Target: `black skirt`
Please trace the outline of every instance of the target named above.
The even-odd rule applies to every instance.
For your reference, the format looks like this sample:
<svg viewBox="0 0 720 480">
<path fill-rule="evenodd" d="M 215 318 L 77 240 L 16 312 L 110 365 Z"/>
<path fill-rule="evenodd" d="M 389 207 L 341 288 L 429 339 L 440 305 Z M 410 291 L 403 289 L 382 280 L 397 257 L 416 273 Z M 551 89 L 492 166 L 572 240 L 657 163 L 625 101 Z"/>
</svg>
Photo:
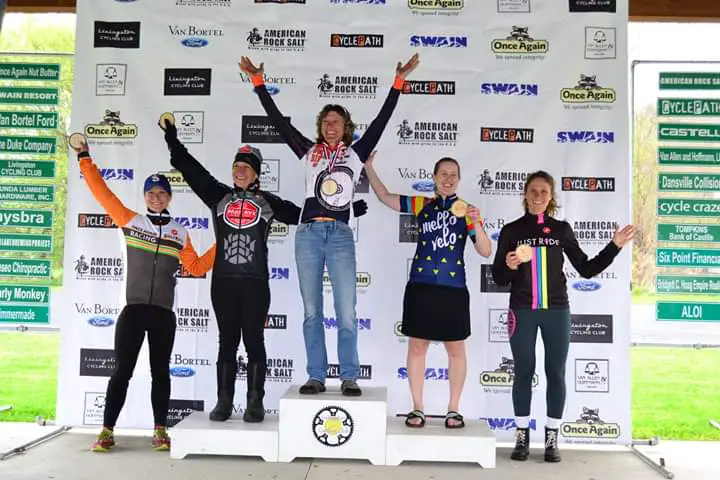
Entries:
<svg viewBox="0 0 720 480">
<path fill-rule="evenodd" d="M 457 341 L 464 340 L 470 336 L 470 320 L 469 293 L 467 288 L 461 288 L 439 285 L 407 282 L 404 294 L 401 331 L 405 336 L 435 341 Z"/>
</svg>

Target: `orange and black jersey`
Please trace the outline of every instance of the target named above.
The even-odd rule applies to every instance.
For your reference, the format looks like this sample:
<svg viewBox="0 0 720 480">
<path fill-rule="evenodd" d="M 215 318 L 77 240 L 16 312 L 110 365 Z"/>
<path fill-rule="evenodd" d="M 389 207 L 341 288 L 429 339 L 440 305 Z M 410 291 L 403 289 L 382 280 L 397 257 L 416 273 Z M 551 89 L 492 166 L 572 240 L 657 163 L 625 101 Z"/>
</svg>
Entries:
<svg viewBox="0 0 720 480">
<path fill-rule="evenodd" d="M 199 258 L 194 249 L 188 232 L 183 226 L 173 220 L 167 212 L 140 214 L 125 207 L 106 185 L 98 169 L 89 155 L 80 153 L 80 170 L 93 195 L 110 216 L 114 223 L 120 227 L 123 233 L 126 246 L 126 296 L 127 304 L 150 304 L 173 310 L 176 276 L 180 263 L 194 276 L 201 276 L 212 268 L 215 255 L 215 245 Z"/>
</svg>

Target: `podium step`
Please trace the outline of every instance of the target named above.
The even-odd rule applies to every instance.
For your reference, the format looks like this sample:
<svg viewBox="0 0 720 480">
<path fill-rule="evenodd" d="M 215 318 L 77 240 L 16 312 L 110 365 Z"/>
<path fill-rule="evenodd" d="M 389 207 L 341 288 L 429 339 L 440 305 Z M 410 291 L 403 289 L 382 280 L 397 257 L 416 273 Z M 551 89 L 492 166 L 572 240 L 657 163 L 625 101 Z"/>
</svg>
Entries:
<svg viewBox="0 0 720 480">
<path fill-rule="evenodd" d="M 225 422 L 215 422 L 208 419 L 209 412 L 194 412 L 170 429 L 171 443 L 170 457 L 174 459 L 180 459 L 192 454 L 247 456 L 258 456 L 269 462 L 278 462 L 278 417 L 267 415 L 262 423 L 245 423 L 240 416 L 233 416 Z"/>
<path fill-rule="evenodd" d="M 496 438 L 485 422 L 477 420 L 465 420 L 466 426 L 460 429 L 448 429 L 444 427 L 444 419 L 428 418 L 425 426 L 421 428 L 410 428 L 404 425 L 405 418 L 389 418 L 387 424 L 386 465 L 396 466 L 405 461 L 429 461 L 478 463 L 484 468 L 496 468 Z"/>
<path fill-rule="evenodd" d="M 346 397 L 341 394 L 339 386 L 329 386 L 326 392 L 315 395 L 300 395 L 298 385 L 292 385 L 279 401 L 279 462 L 289 462 L 296 458 L 304 458 L 365 459 L 374 465 L 384 465 L 386 455 L 387 403 L 387 389 L 383 387 L 361 387 L 364 393 L 358 397 Z"/>
</svg>

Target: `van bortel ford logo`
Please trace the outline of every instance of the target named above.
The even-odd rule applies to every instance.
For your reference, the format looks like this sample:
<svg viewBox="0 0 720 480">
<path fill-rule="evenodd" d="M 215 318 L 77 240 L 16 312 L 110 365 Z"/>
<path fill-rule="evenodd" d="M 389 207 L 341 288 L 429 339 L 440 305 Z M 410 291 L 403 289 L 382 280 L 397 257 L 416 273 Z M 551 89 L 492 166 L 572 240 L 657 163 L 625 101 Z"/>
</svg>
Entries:
<svg viewBox="0 0 720 480">
<path fill-rule="evenodd" d="M 279 88 L 273 85 L 266 85 L 266 91 L 267 91 L 269 95 L 275 95 L 280 92 Z"/>
<path fill-rule="evenodd" d="M 195 375 L 195 370 L 189 367 L 180 366 L 178 367 L 173 367 L 169 370 L 171 375 L 177 377 L 191 377 Z"/>
<path fill-rule="evenodd" d="M 433 181 L 425 180 L 421 181 L 417 181 L 412 184 L 412 188 L 417 191 L 420 192 L 430 192 L 434 191 L 435 186 Z"/>
<path fill-rule="evenodd" d="M 88 319 L 88 323 L 92 326 L 99 327 L 105 327 L 114 325 L 114 320 L 112 318 L 104 316 L 96 316 Z"/>
<path fill-rule="evenodd" d="M 602 287 L 600 284 L 596 282 L 588 280 L 581 280 L 573 284 L 573 288 L 576 290 L 590 292 L 598 290 Z"/>
<path fill-rule="evenodd" d="M 198 37 L 190 37 L 182 40 L 181 42 L 183 46 L 195 48 L 207 46 L 209 42 L 205 39 Z"/>
</svg>

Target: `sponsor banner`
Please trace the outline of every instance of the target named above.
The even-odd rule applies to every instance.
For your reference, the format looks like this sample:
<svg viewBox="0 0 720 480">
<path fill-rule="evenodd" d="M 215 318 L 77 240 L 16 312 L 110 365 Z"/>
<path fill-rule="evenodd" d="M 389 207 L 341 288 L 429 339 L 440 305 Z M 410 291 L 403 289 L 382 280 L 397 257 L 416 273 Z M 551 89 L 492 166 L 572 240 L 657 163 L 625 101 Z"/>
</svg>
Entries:
<svg viewBox="0 0 720 480">
<path fill-rule="evenodd" d="M 60 64 L 21 63 L 3 63 L 0 67 L 0 80 L 27 81 L 55 81 L 60 79 L 60 74 L 61 68 Z"/>
<path fill-rule="evenodd" d="M 50 179 L 55 177 L 55 161 L 19 160 L 0 160 L 0 175 L 4 178 L 21 178 Z"/>
<path fill-rule="evenodd" d="M 669 275 L 658 275 L 656 278 L 656 293 L 679 294 L 720 295 L 720 276 L 691 276 Z"/>
<path fill-rule="evenodd" d="M 659 76 L 659 90 L 716 90 L 720 89 L 720 73 L 708 72 L 661 72 Z"/>
<path fill-rule="evenodd" d="M 36 203 L 51 203 L 55 201 L 55 186 L 51 185 L 5 184 L 0 185 L 0 201 L 11 202 Z"/>
<path fill-rule="evenodd" d="M 458 195 L 480 210 L 484 229 L 497 251 L 501 229 L 523 216 L 524 185 L 529 174 L 541 168 L 555 176 L 561 219 L 570 225 L 581 248 L 591 256 L 609 243 L 618 225 L 630 224 L 627 208 L 629 129 L 627 37 L 627 3 L 608 0 L 392 0 L 224 0 L 108 1 L 78 0 L 77 27 L 88 34 L 75 52 L 87 68 L 73 79 L 73 115 L 66 131 L 85 133 L 98 158 L 101 177 L 128 208 L 143 212 L 142 182 L 151 172 L 166 174 L 174 192 L 170 215 L 186 228 L 199 254 L 215 243 L 215 222 L 247 226 L 263 219 L 258 203 L 239 195 L 222 212 L 211 212 L 172 163 L 157 120 L 164 111 L 173 114 L 178 137 L 190 154 L 220 183 L 232 188 L 231 158 L 244 143 L 261 149 L 259 188 L 305 209 L 305 187 L 315 181 L 300 158 L 318 138 L 318 113 L 326 104 L 347 111 L 355 127 L 346 140 L 364 161 L 371 138 L 379 135 L 375 167 L 390 193 L 429 199 L 442 184 L 456 183 Z M 417 216 L 383 206 L 371 188 L 362 163 L 347 163 L 356 173 L 340 193 L 367 202 L 369 210 L 360 220 L 350 211 L 346 229 L 329 238 L 352 238 L 354 293 L 329 277 L 338 267 L 330 257 L 320 280 L 324 306 L 322 328 L 327 338 L 329 388 L 339 385 L 339 362 L 334 341 L 343 334 L 333 296 L 355 294 L 362 382 L 387 388 L 388 411 L 407 412 L 406 336 L 400 333 L 405 285 L 418 240 Z M 53 315 L 63 328 L 57 420 L 64 425 L 98 424 L 104 404 L 93 392 L 102 392 L 112 365 L 104 353 L 89 352 L 80 376 L 79 349 L 112 349 L 112 335 L 125 302 L 126 254 L 120 230 L 92 196 L 72 161 L 67 176 L 68 196 L 63 289 L 53 293 Z M 621 428 L 608 442 L 630 444 L 630 379 L 611 370 L 626 362 L 630 333 L 629 316 L 630 255 L 619 255 L 605 272 L 586 280 L 566 261 L 563 268 L 574 314 L 583 314 L 573 321 L 571 357 L 568 361 L 567 430 L 561 441 L 592 441 L 580 420 L 583 409 L 599 409 L 598 418 Z M 500 285 L 492 275 L 492 258 L 479 258 L 472 245 L 466 245 L 463 261 L 472 311 L 474 348 L 468 350 L 468 370 L 466 418 L 484 418 L 500 441 L 512 441 L 515 426 L 510 401 L 515 369 L 508 344 L 513 318 L 509 311 L 510 285 Z M 275 416 L 288 385 L 306 380 L 306 353 L 301 341 L 303 264 L 296 242 L 321 226 L 281 218 L 268 223 L 265 239 L 221 249 L 242 262 L 267 247 L 270 302 L 264 322 L 267 350 L 265 406 Z M 211 409 L 216 401 L 217 322 L 211 297 L 213 270 L 195 278 L 182 263 L 176 270 L 176 347 L 170 358 L 173 388 L 168 424 L 176 424 L 193 411 Z M 5 90 L 5 105 L 0 124 L 20 126 L 0 136 L 0 174 L 20 185 L 54 185 L 55 157 L 67 144 L 53 129 L 27 129 L 53 116 L 30 117 L 25 111 L 54 112 L 55 104 L 10 103 L 25 91 Z M 720 149 L 707 142 L 669 143 L 658 152 L 662 163 L 690 166 L 682 174 L 711 176 L 703 196 L 681 201 L 688 178 L 667 176 L 669 187 L 683 189 L 661 197 L 666 225 L 695 208 L 693 226 L 713 219 L 712 173 L 702 167 L 720 164 Z M 24 249 L 46 249 L 55 214 L 49 203 L 0 209 L 0 243 L 20 249 L 5 254 L 21 258 Z M 449 373 L 442 342 L 430 342 L 426 371 L 426 412 L 445 414 Z M 715 112 L 716 98 L 688 90 L 660 96 L 672 101 L 660 123 L 692 123 L 686 113 Z M 251 77 L 226 59 L 229 45 L 239 46 L 257 66 L 263 62 L 264 90 L 278 107 L 268 113 L 260 103 Z M 420 66 L 405 78 L 393 115 L 375 121 L 392 87 L 396 62 L 406 62 L 414 51 L 422 55 Z M 0 76 L 15 76 L 22 81 L 0 87 L 30 89 L 39 102 L 53 102 L 57 81 L 23 81 L 29 77 L 54 74 L 0 68 Z M 531 441 L 542 441 L 546 397 L 534 395 Z M 147 389 L 129 389 L 125 406 L 130 412 L 148 412 Z M 50 305 L 18 300 L 0 286 L 0 304 L 17 309 Z M 238 393 L 246 390 L 249 357 L 241 348 L 238 366 Z M 715 233 L 711 228 L 691 243 L 661 240 L 656 247 L 712 247 L 699 241 Z M 458 178 L 433 169 L 443 156 L 459 161 Z M 122 416 L 118 428 L 145 428 L 146 414 Z M 4 278 L 3 285 L 32 285 L 36 281 L 21 276 Z M 134 376 L 150 378 L 149 364 L 140 361 Z M 233 412 L 241 416 L 247 400 L 239 393 Z M 536 389 L 546 388 L 542 368 L 532 380 Z M 691 288 L 715 292 L 714 283 L 698 281 Z M 688 289 L 686 282 L 665 283 L 665 289 Z M 558 28 L 558 18 L 573 19 L 573 28 Z M 339 129 L 330 116 L 319 128 Z M 538 336 L 538 365 L 542 365 L 544 349 Z M 559 55 L 564 68 L 552 68 Z M 345 418 L 331 410 L 322 415 Z"/>
</svg>

